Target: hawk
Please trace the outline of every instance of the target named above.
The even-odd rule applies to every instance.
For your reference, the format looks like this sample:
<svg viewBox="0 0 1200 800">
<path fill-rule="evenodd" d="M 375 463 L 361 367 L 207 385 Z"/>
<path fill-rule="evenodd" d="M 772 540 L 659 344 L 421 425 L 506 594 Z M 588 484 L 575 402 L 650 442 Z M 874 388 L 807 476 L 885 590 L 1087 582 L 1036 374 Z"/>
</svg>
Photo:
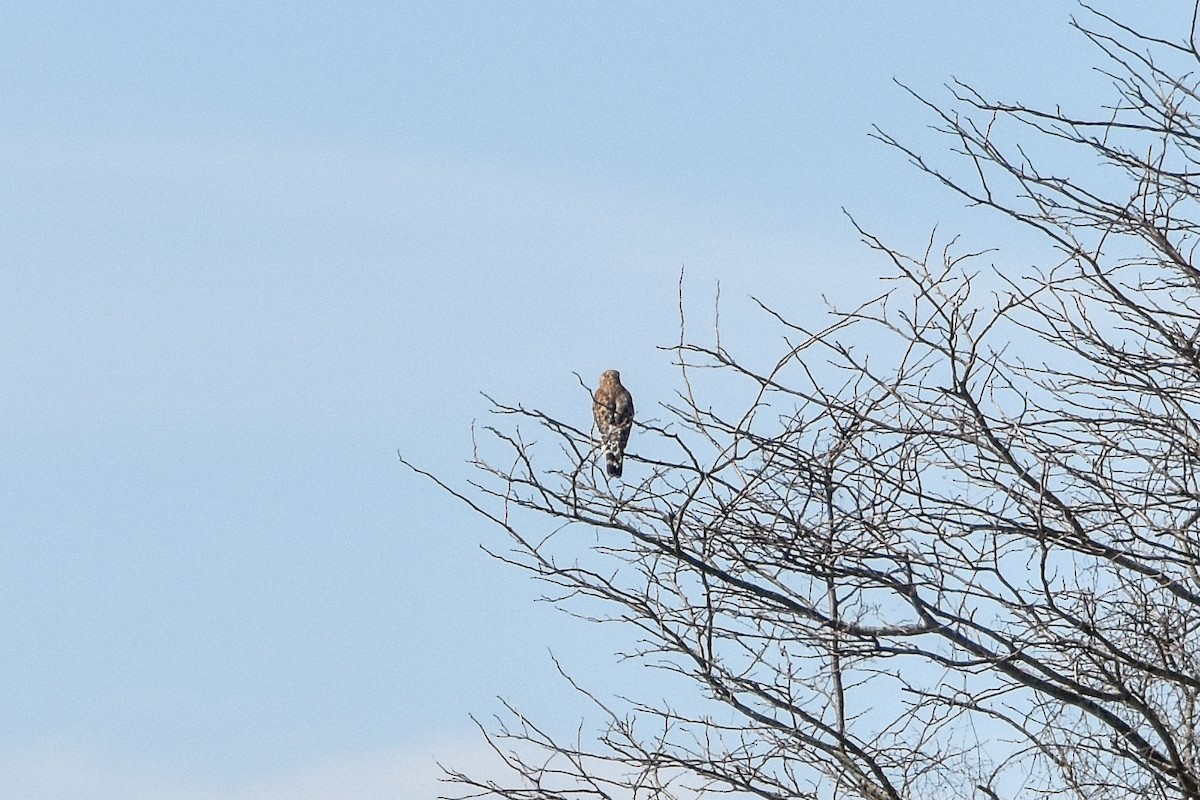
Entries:
<svg viewBox="0 0 1200 800">
<path fill-rule="evenodd" d="M 601 374 L 599 387 L 594 394 L 593 412 L 600 436 L 600 448 L 606 458 L 607 475 L 619 478 L 622 474 L 622 464 L 626 445 L 632 427 L 634 407 L 631 395 L 621 383 L 619 372 L 615 370 L 607 370 Z"/>
</svg>

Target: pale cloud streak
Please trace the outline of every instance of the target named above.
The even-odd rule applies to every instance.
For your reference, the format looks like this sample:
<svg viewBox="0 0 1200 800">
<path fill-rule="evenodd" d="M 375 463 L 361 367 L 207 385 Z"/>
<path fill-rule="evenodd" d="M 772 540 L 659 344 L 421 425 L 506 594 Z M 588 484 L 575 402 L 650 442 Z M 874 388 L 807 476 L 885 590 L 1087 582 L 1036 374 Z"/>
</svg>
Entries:
<svg viewBox="0 0 1200 800">
<path fill-rule="evenodd" d="M 0 781 L 6 800 L 183 800 L 431 800 L 447 793 L 451 786 L 440 779 L 444 776 L 437 762 L 497 772 L 496 758 L 482 742 L 450 741 L 419 747 L 347 754 L 325 759 L 300 770 L 257 779 L 231 788 L 218 780 L 179 774 L 148 764 L 127 764 L 79 749 L 42 748 L 13 752 L 0 757 Z"/>
</svg>

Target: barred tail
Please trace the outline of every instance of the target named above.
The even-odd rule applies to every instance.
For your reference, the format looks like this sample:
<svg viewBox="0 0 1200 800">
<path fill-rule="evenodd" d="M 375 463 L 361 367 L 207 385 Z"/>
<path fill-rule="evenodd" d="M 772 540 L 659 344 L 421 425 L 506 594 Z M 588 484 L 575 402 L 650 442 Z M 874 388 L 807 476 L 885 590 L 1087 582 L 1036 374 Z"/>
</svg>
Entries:
<svg viewBox="0 0 1200 800">
<path fill-rule="evenodd" d="M 624 443 L 621 428 L 613 428 L 602 435 L 600 442 L 600 450 L 605 455 L 607 475 L 611 477 L 621 477 L 623 469 Z"/>
<path fill-rule="evenodd" d="M 611 477 L 621 477 L 623 466 L 623 454 L 619 450 L 609 449 L 606 453 L 606 464 L 607 474 Z"/>
</svg>

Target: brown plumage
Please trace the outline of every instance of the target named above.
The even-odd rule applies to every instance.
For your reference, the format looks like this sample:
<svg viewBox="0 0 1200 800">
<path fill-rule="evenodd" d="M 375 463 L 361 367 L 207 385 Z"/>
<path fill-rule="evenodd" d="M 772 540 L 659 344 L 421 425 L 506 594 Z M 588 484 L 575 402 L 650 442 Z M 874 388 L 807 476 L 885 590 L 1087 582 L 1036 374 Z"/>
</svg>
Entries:
<svg viewBox="0 0 1200 800">
<path fill-rule="evenodd" d="M 633 423 L 634 407 L 631 395 L 621 383 L 618 370 L 607 370 L 601 374 L 599 387 L 595 392 L 593 410 L 600 437 L 599 445 L 606 458 L 607 475 L 619 478 L 622 474 L 624 453 Z"/>
</svg>

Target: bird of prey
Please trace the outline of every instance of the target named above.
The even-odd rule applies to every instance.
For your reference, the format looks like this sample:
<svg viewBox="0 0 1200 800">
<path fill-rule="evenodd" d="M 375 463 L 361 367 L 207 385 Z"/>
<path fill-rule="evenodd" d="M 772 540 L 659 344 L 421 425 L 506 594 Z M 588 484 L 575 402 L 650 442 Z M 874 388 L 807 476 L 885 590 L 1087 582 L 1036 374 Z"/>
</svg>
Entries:
<svg viewBox="0 0 1200 800">
<path fill-rule="evenodd" d="M 601 374 L 599 387 L 594 394 L 593 412 L 600 436 L 599 446 L 606 459 L 607 474 L 612 477 L 622 476 L 623 460 L 625 449 L 633 423 L 634 407 L 630 392 L 621 384 L 618 370 L 607 370 Z"/>
</svg>

